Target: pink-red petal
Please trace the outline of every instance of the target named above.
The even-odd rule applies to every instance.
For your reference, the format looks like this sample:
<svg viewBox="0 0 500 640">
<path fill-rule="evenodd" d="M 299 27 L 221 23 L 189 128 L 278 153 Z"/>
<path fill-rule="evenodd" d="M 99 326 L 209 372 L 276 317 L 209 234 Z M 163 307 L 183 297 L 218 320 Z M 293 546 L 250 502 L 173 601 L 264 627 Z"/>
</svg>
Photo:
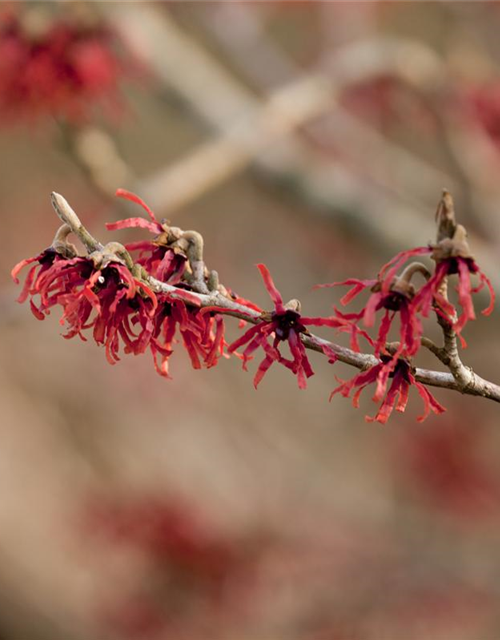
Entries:
<svg viewBox="0 0 500 640">
<path fill-rule="evenodd" d="M 126 199 L 139 205 L 145 210 L 150 218 L 154 223 L 159 224 L 156 219 L 154 212 L 150 208 L 140 197 L 133 193 L 124 189 L 119 188 L 115 193 L 116 196 L 120 198 Z"/>
<path fill-rule="evenodd" d="M 260 272 L 267 290 L 269 294 L 275 305 L 275 309 L 277 313 L 284 313 L 285 309 L 282 297 L 280 293 L 276 287 L 269 271 L 264 264 L 258 264 L 256 265 Z"/>
</svg>

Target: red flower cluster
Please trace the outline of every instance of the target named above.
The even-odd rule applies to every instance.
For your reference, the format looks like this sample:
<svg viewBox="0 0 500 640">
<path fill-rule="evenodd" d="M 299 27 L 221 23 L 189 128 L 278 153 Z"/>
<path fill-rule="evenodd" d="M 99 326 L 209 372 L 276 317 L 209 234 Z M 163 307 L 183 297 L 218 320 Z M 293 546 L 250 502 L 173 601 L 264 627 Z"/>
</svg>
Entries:
<svg viewBox="0 0 500 640">
<path fill-rule="evenodd" d="M 95 343 L 105 346 L 107 360 L 113 365 L 118 361 L 121 343 L 125 354 L 143 354 L 148 348 L 152 353 L 156 370 L 165 377 L 169 377 L 168 365 L 178 332 L 194 368 L 199 369 L 203 364 L 208 367 L 214 366 L 224 351 L 224 320 L 219 316 L 213 317 L 200 313 L 198 299 L 184 286 L 176 288 L 176 298 L 167 293 L 155 293 L 140 275 L 130 270 L 122 257 L 126 252 L 123 246 L 113 242 L 89 257 L 78 257 L 72 245 L 59 242 L 38 256 L 21 261 L 11 272 L 15 282 L 22 268 L 32 263 L 18 302 L 24 302 L 29 296 L 32 312 L 38 319 L 43 320 L 52 307 L 59 305 L 63 308 L 61 323 L 69 326 L 66 339 L 77 335 L 86 340 L 84 331 L 92 329 Z M 169 283 L 178 281 L 180 270 L 165 267 L 167 260 L 173 256 L 171 263 L 183 267 L 187 257 L 178 251 L 150 242 L 150 255 L 145 254 L 147 247 L 142 247 L 143 261 L 151 266 L 157 261 L 159 266 L 152 271 Z M 156 260 L 158 252 L 164 253 L 160 261 Z"/>
<path fill-rule="evenodd" d="M 4 118 L 11 119 L 26 117 L 30 119 L 50 115 L 64 118 L 72 122 L 80 122 L 86 119 L 96 103 L 109 109 L 114 116 L 120 108 L 117 85 L 123 71 L 114 49 L 114 37 L 108 28 L 100 26 L 83 26 L 74 22 L 59 20 L 35 30 L 28 25 L 29 14 L 9 12 L 0 16 L 0 111 Z"/>
<path fill-rule="evenodd" d="M 53 306 L 60 305 L 63 309 L 61 324 L 67 323 L 69 328 L 64 337 L 69 338 L 77 335 L 86 340 L 83 331 L 92 329 L 96 344 L 105 345 L 107 360 L 113 365 L 119 358 L 120 339 L 123 343 L 125 353 L 142 354 L 147 347 L 154 328 L 153 319 L 158 306 L 157 297 L 146 284 L 133 276 L 125 265 L 111 261 L 98 267 L 91 258 L 75 257 L 66 257 L 49 248 L 38 256 L 21 261 L 12 271 L 12 277 L 18 282 L 17 275 L 24 266 L 34 263 L 29 271 L 21 294 L 17 301 L 24 302 L 29 296 L 32 312 L 38 319 L 43 320 Z M 39 303 L 35 304 L 35 298 L 39 296 Z"/>
<path fill-rule="evenodd" d="M 372 400 L 379 402 L 385 395 L 389 377 L 394 379 L 375 419 L 384 424 L 393 410 L 404 411 L 407 402 L 409 385 L 414 385 L 425 402 L 425 411 L 419 420 L 425 419 L 430 410 L 440 414 L 444 409 L 420 383 L 416 382 L 407 360 L 415 355 L 420 348 L 423 331 L 422 318 L 428 317 L 432 308 L 455 331 L 465 345 L 461 333 L 468 320 L 476 319 L 471 293 L 477 293 L 486 286 L 490 293 L 490 304 L 482 313 L 488 315 L 493 311 L 494 293 L 491 283 L 473 259 L 466 241 L 466 230 L 460 225 L 456 225 L 453 235 L 427 247 L 421 247 L 401 252 L 383 266 L 376 280 L 349 279 L 343 282 L 321 285 L 316 288 L 350 285 L 351 289 L 340 301 L 345 306 L 367 288 L 371 293 L 367 302 L 360 312 L 352 313 L 343 313 L 335 309 L 337 316 L 343 320 L 355 325 L 362 320 L 366 327 L 374 327 L 377 312 L 383 312 L 378 328 L 374 352 L 381 362 L 368 370 L 357 375 L 348 382 L 343 382 L 332 394 L 339 393 L 348 397 L 354 387 L 360 387 L 353 397 L 353 405 L 358 406 L 360 393 L 364 387 L 374 382 L 378 387 Z M 454 305 L 448 301 L 443 289 L 450 275 L 458 275 L 458 303 L 462 311 L 459 316 Z M 410 258 L 428 254 L 437 262 L 433 275 L 422 263 L 410 263 L 398 277 L 397 272 Z M 396 315 L 399 315 L 399 342 L 387 351 L 387 339 Z M 412 279 L 418 272 L 427 279 L 418 290 L 413 283 Z M 480 284 L 472 289 L 470 273 L 478 275 Z"/>
</svg>

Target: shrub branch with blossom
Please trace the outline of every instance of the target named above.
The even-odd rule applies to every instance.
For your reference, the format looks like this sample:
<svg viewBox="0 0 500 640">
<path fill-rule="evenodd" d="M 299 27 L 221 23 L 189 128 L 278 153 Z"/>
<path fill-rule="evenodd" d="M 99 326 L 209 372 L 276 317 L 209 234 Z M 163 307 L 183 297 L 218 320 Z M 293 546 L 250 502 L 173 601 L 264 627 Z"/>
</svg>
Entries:
<svg viewBox="0 0 500 640">
<path fill-rule="evenodd" d="M 185 231 L 160 220 L 138 196 L 121 189 L 116 194 L 143 207 L 149 218 L 137 217 L 109 224 L 107 229 L 139 228 L 152 234 L 151 238 L 123 245 L 114 241 L 103 245 L 93 237 L 63 197 L 52 193 L 52 205 L 63 223 L 50 247 L 34 257 L 23 260 L 11 271 L 16 283 L 21 269 L 30 266 L 18 301 L 30 300 L 31 310 L 42 321 L 54 307 L 62 307 L 61 324 L 67 326 L 66 338 L 77 336 L 84 340 L 90 331 L 96 343 L 104 346 L 108 361 L 114 365 L 123 354 L 151 354 L 157 373 L 170 378 L 170 358 L 181 342 L 195 369 L 215 366 L 222 357 L 238 356 L 245 368 L 259 350 L 264 354 L 253 380 L 256 388 L 273 364 L 282 365 L 295 375 L 302 390 L 313 371 L 306 349 L 325 354 L 331 364 L 343 362 L 362 370 L 350 380 L 341 380 L 331 395 L 353 396 L 353 405 L 357 408 L 362 389 L 374 385 L 373 401 L 380 405 L 375 417 L 366 417 L 384 424 L 394 410 L 404 412 L 412 386 L 424 402 L 424 412 L 417 420 L 424 420 L 431 411 L 438 414 L 445 410 L 426 387 L 439 387 L 500 401 L 500 386 L 479 377 L 460 361 L 457 338 L 465 345 L 462 334 L 468 322 L 476 319 L 472 295 L 487 287 L 491 302 L 482 314 L 491 314 L 495 296 L 490 282 L 471 254 L 464 227 L 456 223 L 451 195 L 444 191 L 436 215 L 438 231 L 436 243 L 401 252 L 381 268 L 376 278 L 367 280 L 352 279 L 316 287 L 352 286 L 340 303 L 345 306 L 364 291 L 370 292 L 362 311 L 346 313 L 334 307 L 332 314 L 320 318 L 302 315 L 300 301 L 293 299 L 285 304 L 265 264 L 257 265 L 275 309 L 266 312 L 221 284 L 217 272 L 208 269 L 203 259 L 203 237 L 197 231 Z M 450 372 L 426 370 L 414 367 L 414 358 L 422 347 L 429 349 Z M 350 348 L 315 336 L 308 328 L 318 326 L 349 334 Z M 246 331 L 230 345 L 225 338 L 224 315 L 239 318 Z M 424 335 L 424 325 L 432 311 L 443 332 L 443 346 L 437 345 Z M 456 305 L 448 299 L 448 282 L 452 277 L 458 280 Z M 71 233 L 80 239 L 87 252 L 82 256 L 68 239 Z M 434 270 L 412 258 L 427 255 L 435 262 Z M 399 342 L 387 342 L 394 324 L 399 324 Z M 367 342 L 369 352 L 361 352 L 360 339 Z M 471 275 L 479 280 L 473 287 Z M 375 328 L 375 339 L 368 333 Z"/>
</svg>

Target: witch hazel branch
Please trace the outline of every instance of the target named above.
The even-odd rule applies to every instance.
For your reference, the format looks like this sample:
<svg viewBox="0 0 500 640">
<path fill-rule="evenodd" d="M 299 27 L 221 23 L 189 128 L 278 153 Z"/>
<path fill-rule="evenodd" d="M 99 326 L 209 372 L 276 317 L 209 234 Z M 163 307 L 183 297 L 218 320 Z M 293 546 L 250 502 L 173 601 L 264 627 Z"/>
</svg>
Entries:
<svg viewBox="0 0 500 640">
<path fill-rule="evenodd" d="M 138 204 L 146 214 L 105 225 L 112 231 L 132 227 L 149 233 L 151 237 L 124 245 L 114 241 L 103 244 L 90 234 L 66 200 L 60 194 L 52 193 L 52 204 L 62 223 L 50 247 L 36 256 L 20 261 L 11 272 L 17 284 L 20 270 L 29 267 L 18 302 L 29 301 L 33 315 L 41 321 L 56 307 L 62 307 L 61 325 L 66 326 L 65 338 L 92 336 L 96 344 L 104 346 L 107 361 L 115 365 L 123 354 L 151 354 L 156 372 L 170 379 L 170 360 L 175 350 L 182 344 L 194 369 L 215 367 L 221 358 L 238 357 L 246 370 L 251 359 L 260 359 L 253 381 L 256 388 L 272 365 L 280 365 L 290 370 L 303 390 L 314 373 L 307 351 L 315 351 L 327 357 L 329 363 L 344 362 L 361 371 L 348 380 L 340 380 L 330 396 L 352 397 L 353 406 L 358 407 L 361 393 L 367 387 L 374 387 L 373 401 L 379 405 L 375 416 L 365 418 L 385 424 L 394 410 L 404 413 L 412 386 L 423 401 L 423 413 L 416 420 L 422 421 L 432 412 L 439 414 L 445 410 L 427 387 L 440 387 L 500 402 L 500 386 L 483 379 L 461 362 L 459 346 L 466 346 L 462 333 L 469 322 L 476 319 L 472 296 L 486 287 L 491 301 L 482 313 L 489 316 L 493 309 L 495 291 L 470 252 L 465 228 L 456 223 L 452 197 L 444 190 L 436 212 L 437 242 L 401 252 L 381 268 L 375 279 L 354 279 L 315 286 L 319 288 L 350 286 L 340 303 L 345 308 L 360 294 L 367 295 L 365 305 L 358 313 L 333 307 L 333 314 L 319 318 L 304 315 L 296 298 L 285 303 L 266 265 L 256 265 L 275 308 L 267 312 L 220 283 L 218 273 L 207 268 L 203 255 L 203 237 L 197 231 L 185 231 L 160 220 L 139 197 L 120 188 L 116 195 Z M 416 368 L 414 361 L 422 347 L 432 352 L 448 372 Z M 348 336 L 349 348 L 312 334 L 311 327 L 323 327 Z M 230 344 L 225 340 L 225 316 L 239 318 L 243 334 Z M 443 344 L 437 345 L 424 335 L 424 325 L 433 316 L 442 328 Z M 450 282 L 456 281 L 456 303 L 449 300 Z M 76 235 L 85 249 L 83 256 L 69 238 Z M 398 342 L 388 342 L 389 333 L 394 326 L 399 332 Z M 424 257 L 431 258 L 428 265 L 419 261 Z"/>
</svg>

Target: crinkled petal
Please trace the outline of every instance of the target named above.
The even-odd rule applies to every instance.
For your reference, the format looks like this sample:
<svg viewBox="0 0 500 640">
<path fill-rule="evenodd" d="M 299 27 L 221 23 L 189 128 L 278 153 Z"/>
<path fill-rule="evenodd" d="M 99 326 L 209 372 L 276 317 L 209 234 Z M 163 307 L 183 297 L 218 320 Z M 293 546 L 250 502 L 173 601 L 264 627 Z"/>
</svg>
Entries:
<svg viewBox="0 0 500 640">
<path fill-rule="evenodd" d="M 395 312 L 391 312 L 390 310 L 386 309 L 381 321 L 380 324 L 377 340 L 375 344 L 375 354 L 378 358 L 387 341 L 387 337 L 391 327 L 395 314 Z M 405 342 L 402 342 L 403 347 Z"/>
<path fill-rule="evenodd" d="M 490 297 L 490 302 L 487 308 L 483 309 L 481 313 L 487 316 L 491 314 L 494 308 L 495 300 L 495 292 L 493 288 L 492 284 L 488 277 L 478 267 L 478 272 L 480 279 L 481 283 L 486 285 L 489 291 Z"/>
<path fill-rule="evenodd" d="M 339 286 L 352 286 L 352 288 L 342 297 L 340 301 L 343 306 L 345 306 L 362 292 L 364 289 L 373 287 L 377 281 L 375 280 L 362 280 L 351 278 L 344 281 L 324 284 L 315 285 L 312 289 L 329 288 Z"/>
<path fill-rule="evenodd" d="M 11 276 L 16 284 L 19 284 L 18 274 L 24 267 L 34 262 L 38 262 L 40 256 L 36 256 L 29 258 L 25 259 L 16 264 L 11 271 Z"/>
<path fill-rule="evenodd" d="M 115 193 L 116 196 L 120 198 L 126 199 L 140 205 L 147 213 L 151 220 L 158 225 L 160 224 L 157 221 L 154 213 L 144 201 L 140 197 L 133 193 L 127 190 L 119 188 Z"/>
<path fill-rule="evenodd" d="M 386 391 L 387 385 L 390 375 L 394 370 L 398 362 L 398 356 L 394 355 L 388 362 L 382 364 L 378 373 L 376 381 L 376 390 L 372 400 L 375 402 L 379 402 L 382 398 Z"/>
<path fill-rule="evenodd" d="M 371 295 L 364 309 L 363 318 L 364 324 L 368 327 L 372 327 L 375 323 L 375 315 L 377 310 L 379 309 L 385 295 L 380 292 L 376 292 Z"/>
<path fill-rule="evenodd" d="M 321 344 L 321 347 L 324 354 L 328 357 L 328 363 L 333 364 L 338 360 L 338 356 L 331 346 L 327 344 Z"/>
<path fill-rule="evenodd" d="M 433 396 L 423 384 L 416 381 L 414 377 L 410 373 L 410 378 L 411 384 L 415 386 L 424 403 L 424 412 L 421 416 L 417 417 L 417 422 L 423 422 L 427 418 L 431 410 L 438 415 L 446 411 L 446 410 Z"/>
<path fill-rule="evenodd" d="M 419 247 L 412 249 L 403 251 L 399 253 L 383 266 L 379 272 L 379 279 L 382 284 L 382 289 L 383 293 L 387 293 L 392 285 L 394 278 L 399 270 L 409 258 L 420 255 L 430 254 L 432 252 L 432 248 L 427 246 L 428 247 Z"/>
<path fill-rule="evenodd" d="M 365 420 L 368 422 L 372 422 L 376 421 L 382 424 L 386 424 L 395 407 L 397 398 L 400 390 L 402 380 L 401 376 L 396 373 L 389 389 L 375 417 L 365 416 Z"/>
<path fill-rule="evenodd" d="M 459 303 L 462 308 L 462 313 L 454 325 L 454 329 L 456 333 L 460 334 L 467 322 L 475 319 L 475 315 L 473 303 L 471 295 L 471 286 L 469 266 L 466 261 L 460 258 L 457 258 L 459 279 L 458 290 Z"/>
<path fill-rule="evenodd" d="M 153 223 L 143 218 L 134 217 L 110 223 L 105 224 L 107 230 L 113 231 L 118 230 L 129 228 L 141 228 L 146 229 L 152 233 L 155 234 L 161 233 L 162 229 L 160 224 Z"/>
<path fill-rule="evenodd" d="M 253 383 L 255 388 L 256 389 L 263 378 L 265 374 L 269 369 L 275 360 L 267 354 L 263 361 L 261 362 L 255 375 Z"/>
<path fill-rule="evenodd" d="M 264 281 L 264 283 L 269 294 L 275 305 L 275 311 L 278 313 L 284 313 L 285 309 L 282 297 L 280 293 L 277 289 L 271 276 L 270 272 L 264 264 L 257 264 L 257 268 L 258 268 Z"/>
<path fill-rule="evenodd" d="M 262 322 L 248 329 L 245 333 L 232 343 L 230 345 L 228 348 L 228 352 L 232 353 L 233 352 L 240 347 L 249 342 L 253 339 L 255 335 L 261 333 L 263 327 L 266 323 Z"/>
<path fill-rule="evenodd" d="M 405 410 L 408 402 L 410 385 L 406 380 L 402 379 L 399 391 L 399 398 L 396 407 L 395 406 L 396 411 L 403 413 Z"/>
</svg>

